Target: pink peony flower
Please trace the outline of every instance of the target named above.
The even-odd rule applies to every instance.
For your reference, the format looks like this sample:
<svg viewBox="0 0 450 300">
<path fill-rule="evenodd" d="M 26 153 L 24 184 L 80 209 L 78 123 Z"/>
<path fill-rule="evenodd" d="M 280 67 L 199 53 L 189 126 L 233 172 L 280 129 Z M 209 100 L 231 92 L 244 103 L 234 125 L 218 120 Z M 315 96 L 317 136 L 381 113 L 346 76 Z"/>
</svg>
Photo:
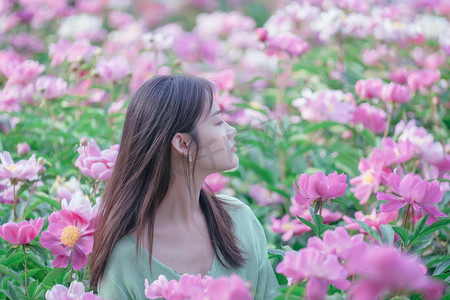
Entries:
<svg viewBox="0 0 450 300">
<path fill-rule="evenodd" d="M 235 73 L 232 69 L 228 69 L 226 70 L 212 74 L 212 79 L 215 84 L 222 90 L 229 90 L 233 89 L 234 85 L 235 77 Z"/>
<path fill-rule="evenodd" d="M 409 73 L 407 80 L 407 84 L 410 90 L 414 91 L 418 90 L 424 94 L 428 93 L 427 92 L 427 89 L 437 82 L 441 77 L 441 74 L 439 70 L 428 70 L 423 70 L 411 72 Z"/>
<path fill-rule="evenodd" d="M 407 80 L 409 73 L 407 70 L 403 69 L 398 69 L 389 73 L 389 80 L 396 83 L 401 84 L 403 85 L 407 83 Z"/>
<path fill-rule="evenodd" d="M 17 180 L 25 180 L 32 181 L 38 179 L 38 173 L 42 170 L 42 166 L 37 162 L 34 154 L 27 160 L 21 160 L 15 164 L 12 159 L 9 152 L 5 151 L 0 154 L 0 158 L 1 162 L 0 169 L 0 180 L 6 178 L 10 179 L 10 180 L 13 185 L 17 184 Z"/>
<path fill-rule="evenodd" d="M 229 182 L 229 178 L 224 176 L 219 173 L 213 173 L 206 177 L 205 182 L 211 189 L 214 193 L 218 193 L 225 188 L 227 183 Z"/>
<path fill-rule="evenodd" d="M 96 73 L 100 76 L 101 79 L 108 82 L 111 81 L 118 81 L 124 78 L 129 75 L 130 71 L 130 66 L 127 61 L 127 60 L 121 57 L 114 57 L 108 60 L 102 59 L 96 64 L 95 69 Z"/>
<path fill-rule="evenodd" d="M 56 99 L 60 98 L 65 95 L 68 89 L 68 83 L 61 78 L 53 76 L 41 76 L 36 81 L 36 90 L 42 93 L 42 96 L 46 99 Z"/>
<path fill-rule="evenodd" d="M 379 227 L 381 225 L 388 224 L 394 220 L 398 218 L 398 211 L 388 212 L 382 212 L 376 213 L 375 207 L 370 214 L 366 215 L 361 211 L 355 212 L 355 219 L 363 222 L 367 224 L 372 228 L 380 232 Z M 354 230 L 358 230 L 361 233 L 366 233 L 356 222 L 347 216 L 344 216 L 343 219 L 347 224 L 345 228 Z"/>
<path fill-rule="evenodd" d="M 303 233 L 311 230 L 311 228 L 306 225 L 302 223 L 296 218 L 291 220 L 289 215 L 285 214 L 281 219 L 277 219 L 275 216 L 271 216 L 271 220 L 272 224 L 270 227 L 272 231 L 282 234 L 281 239 L 286 242 L 292 238 L 294 234 L 299 235 Z"/>
<path fill-rule="evenodd" d="M 404 86 L 394 83 L 390 83 L 388 84 L 383 86 L 380 96 L 383 101 L 386 102 L 405 103 L 410 101 L 411 99 L 411 95 L 409 90 L 408 87 Z"/>
<path fill-rule="evenodd" d="M 369 129 L 372 133 L 376 134 L 383 133 L 386 126 L 386 112 L 383 110 L 375 107 L 367 103 L 361 103 L 357 108 L 354 115 L 352 122 L 355 124 L 361 123 L 365 128 Z"/>
<path fill-rule="evenodd" d="M 101 298 L 95 295 L 92 291 L 88 292 L 85 292 L 84 284 L 75 280 L 71 282 L 69 289 L 63 285 L 57 284 L 51 288 L 53 289 L 47 291 L 45 295 L 46 300 L 101 300 Z"/>
<path fill-rule="evenodd" d="M 88 255 L 92 252 L 95 223 L 98 211 L 98 205 L 92 207 L 90 201 L 83 197 L 71 199 L 70 205 L 66 200 L 62 200 L 62 208 L 59 212 L 54 212 L 48 217 L 49 223 L 48 229 L 42 233 L 40 240 L 41 245 L 45 248 L 50 250 L 56 257 L 52 262 L 53 267 L 65 268 L 68 265 L 70 256 L 72 266 L 75 270 L 79 270 L 85 266 L 88 262 Z"/>
<path fill-rule="evenodd" d="M 446 55 L 444 54 L 432 53 L 427 53 L 421 48 L 417 47 L 411 52 L 411 56 L 416 63 L 417 64 L 421 67 L 425 68 L 426 69 L 435 70 L 439 69 L 440 66 L 444 65 L 446 60 Z"/>
<path fill-rule="evenodd" d="M 314 122 L 320 122 L 329 120 L 345 124 L 352 120 L 355 107 L 354 101 L 346 101 L 346 96 L 342 91 L 336 90 L 324 90 L 313 92 L 307 89 L 301 92 L 303 97 L 293 100 L 292 105 L 298 108 L 303 119 Z"/>
<path fill-rule="evenodd" d="M 31 149 L 29 144 L 25 143 L 19 143 L 17 146 L 17 153 L 20 155 L 24 155 L 28 153 Z"/>
<path fill-rule="evenodd" d="M 372 156 L 369 160 L 362 157 L 358 165 L 358 169 L 362 174 L 354 178 L 350 179 L 350 184 L 354 186 L 350 189 L 354 194 L 355 197 L 360 200 L 359 204 L 363 204 L 367 203 L 370 196 L 373 192 L 377 192 L 380 184 L 384 161 L 381 155 L 380 150 L 375 149 L 374 152 L 376 155 L 372 154 Z"/>
<path fill-rule="evenodd" d="M 5 112 L 17 112 L 21 110 L 21 105 L 20 103 L 23 98 L 23 87 L 20 85 L 10 85 L 12 86 L 8 86 L 4 87 L 4 89 L 0 91 L 0 111 Z"/>
<path fill-rule="evenodd" d="M 85 146 L 80 146 L 77 150 L 80 156 L 76 160 L 75 164 L 80 170 L 84 174 L 93 178 L 103 181 L 108 180 L 112 173 L 116 159 L 118 154 L 119 146 L 118 144 L 111 146 L 110 149 L 101 150 L 95 141 L 93 139 Z"/>
<path fill-rule="evenodd" d="M 360 300 L 371 299 L 384 299 L 388 294 L 406 295 L 413 293 L 425 294 L 425 299 L 440 299 L 445 289 L 445 284 L 437 282 L 425 275 L 426 269 L 418 259 L 406 254 L 402 254 L 396 249 L 377 246 L 372 246 L 362 253 L 360 277 L 354 281 L 350 289 L 349 294 L 350 299 Z"/>
<path fill-rule="evenodd" d="M 303 41 L 300 37 L 293 34 L 289 32 L 283 32 L 273 36 L 268 35 L 267 40 L 267 48 L 266 52 L 270 55 L 275 55 L 282 58 L 296 57 L 306 52 L 310 48 L 307 42 Z"/>
<path fill-rule="evenodd" d="M 355 85 L 355 90 L 359 97 L 363 99 L 376 98 L 378 98 L 381 92 L 383 86 L 383 82 L 381 79 L 375 78 L 376 79 L 372 79 L 358 80 Z"/>
<path fill-rule="evenodd" d="M 378 200 L 389 201 L 388 203 L 384 203 L 380 207 L 381 212 L 389 212 L 397 210 L 406 205 L 410 205 L 418 216 L 421 217 L 429 213 L 427 224 L 430 224 L 437 221 L 437 217 L 445 217 L 446 215 L 438 210 L 438 208 L 433 204 L 441 201 L 442 195 L 439 183 L 437 180 L 430 182 L 424 180 L 417 174 L 410 173 L 401 178 L 397 173 L 393 173 L 388 176 L 388 181 L 394 193 L 388 193 L 378 192 L 377 195 Z"/>
<path fill-rule="evenodd" d="M 326 176 L 323 172 L 317 172 L 313 175 L 301 174 L 296 185 L 294 180 L 293 184 L 296 194 L 295 198 L 296 202 L 302 205 L 309 206 L 315 200 L 324 202 L 328 200 L 329 205 L 331 205 L 330 199 L 343 196 L 345 193 L 347 186 L 345 182 L 347 177 L 345 174 L 338 175 L 337 171 Z"/>
<path fill-rule="evenodd" d="M 396 144 L 395 141 L 388 137 L 389 138 L 383 138 L 381 142 L 383 147 L 381 149 L 384 160 L 384 166 L 389 166 L 393 164 L 400 164 L 404 162 L 409 161 L 412 157 L 414 153 L 414 145 L 407 140 L 405 141 L 400 141 Z"/>
<path fill-rule="evenodd" d="M 375 49 L 366 49 L 362 50 L 362 60 L 365 65 L 370 66 L 377 66 L 381 60 L 383 58 L 388 55 L 388 49 L 387 45 L 381 45 Z"/>
<path fill-rule="evenodd" d="M 237 299 L 244 300 L 249 300 L 253 299 L 250 290 L 250 283 L 243 280 L 237 274 L 233 274 L 229 277 L 219 277 L 213 280 L 209 281 L 207 285 L 207 289 L 205 295 L 206 297 L 200 299 L 223 300 L 233 300 Z"/>
<path fill-rule="evenodd" d="M 95 52 L 97 51 L 98 47 L 91 45 L 89 39 L 80 39 L 76 40 L 73 44 L 69 41 L 65 39 L 61 39 L 55 44 L 50 44 L 49 49 L 49 56 L 52 58 L 51 65 L 54 66 L 58 65 L 66 61 L 73 63 L 76 63 L 82 61 L 89 61 L 93 57 Z"/>
<path fill-rule="evenodd" d="M 109 1 L 110 0 L 77 0 L 76 3 L 76 7 L 82 12 L 88 13 L 91 14 L 95 14 L 100 12 L 104 9 L 105 9 Z"/>
<path fill-rule="evenodd" d="M 266 188 L 260 185 L 255 184 L 251 184 L 249 187 L 249 193 L 250 197 L 256 201 L 260 206 L 265 206 L 278 203 L 283 203 L 285 202 L 285 198 L 281 195 L 275 192 L 273 192 Z"/>
<path fill-rule="evenodd" d="M 149 279 L 145 279 L 145 296 L 149 299 L 155 299 L 160 298 L 169 299 L 174 294 L 178 292 L 179 286 L 178 282 L 175 280 L 168 281 L 164 275 L 160 275 L 157 280 L 156 280 L 149 285 L 148 280 Z"/>
<path fill-rule="evenodd" d="M 109 14 L 108 21 L 108 25 L 112 28 L 118 29 L 122 27 L 125 27 L 129 25 L 134 21 L 134 17 L 130 14 L 125 12 L 119 11 L 113 11 Z"/>
<path fill-rule="evenodd" d="M 330 283 L 342 290 L 346 289 L 350 286 L 350 282 L 346 279 L 347 275 L 347 272 L 340 264 L 337 256 L 333 255 L 326 255 L 321 252 L 311 248 L 303 248 L 296 253 L 293 251 L 288 251 L 285 256 L 282 262 L 277 266 L 276 271 L 288 277 L 293 278 L 294 283 L 305 279 L 309 280 L 306 287 L 306 299 L 324 299 L 327 292 L 328 286 Z"/>
<path fill-rule="evenodd" d="M 2 66 L 1 69 L 4 74 L 8 79 L 7 84 L 5 85 L 10 85 L 17 84 L 26 85 L 31 82 L 35 80 L 37 76 L 45 70 L 45 66 L 40 64 L 36 61 L 28 60 L 21 62 L 14 60 Z"/>
<path fill-rule="evenodd" d="M 41 217 L 36 220 L 23 221 L 19 223 L 15 223 L 11 221 L 7 223 L 0 226 L 0 237 L 12 244 L 16 245 L 23 244 L 29 244 L 35 239 L 42 229 L 44 220 Z"/>
</svg>

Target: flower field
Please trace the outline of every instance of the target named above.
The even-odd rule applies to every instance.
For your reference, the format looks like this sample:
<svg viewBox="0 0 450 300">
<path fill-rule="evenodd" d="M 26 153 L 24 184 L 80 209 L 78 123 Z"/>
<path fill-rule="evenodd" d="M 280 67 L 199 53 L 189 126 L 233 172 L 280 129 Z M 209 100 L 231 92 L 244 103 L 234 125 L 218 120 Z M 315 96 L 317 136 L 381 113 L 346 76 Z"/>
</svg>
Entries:
<svg viewBox="0 0 450 300">
<path fill-rule="evenodd" d="M 156 75 L 191 74 L 209 79 L 216 84 L 216 101 L 223 113 L 223 119 L 237 128 L 238 169 L 208 176 L 206 182 L 215 193 L 235 196 L 250 207 L 263 226 L 268 240 L 268 256 L 281 286 L 279 299 L 450 299 L 449 217 L 450 183 L 449 102 L 450 58 L 450 2 L 446 0 L 366 0 L 231 1 L 201 0 L 160 1 L 128 0 L 1 0 L 0 5 L 0 288 L 0 299 L 100 299 L 89 286 L 89 260 L 101 196 L 113 169 L 120 146 L 121 131 L 129 99 L 141 84 Z M 183 275 L 179 282 L 160 277 L 155 283 L 142 279 L 142 288 L 149 299 L 252 299 L 252 286 L 238 276 L 215 278 L 192 275 Z"/>
</svg>

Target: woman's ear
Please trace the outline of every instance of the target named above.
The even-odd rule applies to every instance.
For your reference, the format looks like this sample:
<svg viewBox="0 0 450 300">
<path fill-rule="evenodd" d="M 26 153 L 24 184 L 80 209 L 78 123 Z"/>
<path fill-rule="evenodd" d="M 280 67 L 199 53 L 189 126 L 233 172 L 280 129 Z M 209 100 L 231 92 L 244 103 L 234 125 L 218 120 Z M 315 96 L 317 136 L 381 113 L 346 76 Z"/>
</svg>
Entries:
<svg viewBox="0 0 450 300">
<path fill-rule="evenodd" d="M 188 153 L 189 143 L 188 137 L 186 134 L 180 133 L 176 133 L 172 139 L 171 144 L 174 149 L 179 153 L 184 156 L 187 157 Z"/>
</svg>

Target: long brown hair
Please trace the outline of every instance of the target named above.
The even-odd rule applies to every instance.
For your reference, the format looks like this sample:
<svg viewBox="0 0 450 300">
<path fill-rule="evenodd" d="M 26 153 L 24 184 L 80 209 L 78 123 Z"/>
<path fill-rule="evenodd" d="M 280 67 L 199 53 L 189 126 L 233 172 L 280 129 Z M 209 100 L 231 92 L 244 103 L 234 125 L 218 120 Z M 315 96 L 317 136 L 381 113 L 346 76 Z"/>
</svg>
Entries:
<svg viewBox="0 0 450 300">
<path fill-rule="evenodd" d="M 176 133 L 188 133 L 192 139 L 195 149 L 198 149 L 199 140 L 195 130 L 197 122 L 205 109 L 211 111 L 214 86 L 205 79 L 191 76 L 169 76 L 157 76 L 143 84 L 132 97 L 126 114 L 119 151 L 113 172 L 107 184 L 100 207 L 99 218 L 94 237 L 94 243 L 90 266 L 90 286 L 96 288 L 104 273 L 107 262 L 117 241 L 135 229 L 137 234 L 137 254 L 139 245 L 146 228 L 148 228 L 149 253 L 151 262 L 154 222 L 156 210 L 161 204 L 168 190 L 172 174 L 171 140 Z M 234 223 L 225 208 L 226 203 L 215 196 L 211 189 L 201 188 L 199 202 L 207 224 L 214 251 L 222 265 L 229 269 L 242 267 L 244 263 L 243 251 L 237 246 L 237 239 L 233 231 Z M 189 171 L 189 163 L 185 162 L 185 173 L 193 175 L 197 154 L 194 153 L 193 168 Z"/>
</svg>

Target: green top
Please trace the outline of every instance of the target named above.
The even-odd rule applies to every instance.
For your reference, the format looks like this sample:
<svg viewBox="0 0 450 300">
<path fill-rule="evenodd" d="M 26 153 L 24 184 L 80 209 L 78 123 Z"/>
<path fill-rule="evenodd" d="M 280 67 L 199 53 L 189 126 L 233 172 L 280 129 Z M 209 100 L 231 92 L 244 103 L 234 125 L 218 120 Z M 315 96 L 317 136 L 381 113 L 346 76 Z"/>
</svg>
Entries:
<svg viewBox="0 0 450 300">
<path fill-rule="evenodd" d="M 239 246 L 247 255 L 245 265 L 239 269 L 227 270 L 219 261 L 215 255 L 208 275 L 214 278 L 221 276 L 229 276 L 234 273 L 252 284 L 254 299 L 260 300 L 270 300 L 279 295 L 278 288 L 278 283 L 267 256 L 267 242 L 262 226 L 249 207 L 236 198 L 225 195 L 216 195 L 237 207 L 225 207 L 235 223 L 234 230 L 239 242 Z M 104 275 L 98 286 L 99 296 L 103 299 L 119 300 L 130 299 L 147 299 L 144 293 L 145 289 L 144 280 L 148 278 L 149 284 L 158 279 L 159 275 L 164 275 L 168 280 L 179 279 L 181 275 L 156 259 L 152 256 L 152 273 L 149 267 L 149 253 L 141 247 L 136 258 L 136 239 L 130 234 L 118 240 L 108 261 Z"/>
</svg>

